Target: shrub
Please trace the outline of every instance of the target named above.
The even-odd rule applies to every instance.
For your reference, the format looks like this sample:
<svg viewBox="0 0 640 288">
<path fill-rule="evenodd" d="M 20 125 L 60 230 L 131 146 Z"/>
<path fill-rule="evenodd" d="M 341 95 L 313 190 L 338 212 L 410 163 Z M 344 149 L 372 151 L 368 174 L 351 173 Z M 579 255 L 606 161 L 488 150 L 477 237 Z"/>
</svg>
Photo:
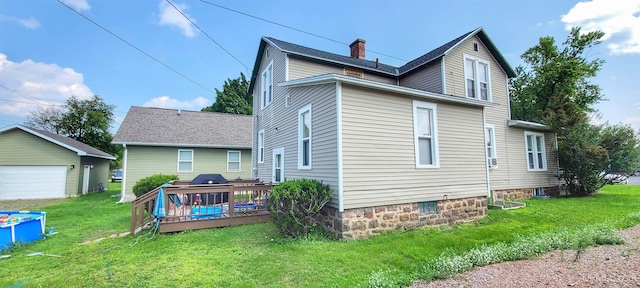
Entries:
<svg viewBox="0 0 640 288">
<path fill-rule="evenodd" d="M 134 194 L 138 197 L 170 181 L 178 179 L 178 175 L 156 174 L 144 178 L 137 181 L 132 189 Z"/>
<path fill-rule="evenodd" d="M 309 179 L 298 179 L 296 180 L 287 180 L 273 187 L 269 197 L 268 208 L 272 216 L 274 222 L 281 234 L 287 237 L 298 238 L 306 236 L 310 228 L 314 226 L 312 218 L 329 200 L 334 191 L 328 186 L 317 180 Z"/>
</svg>

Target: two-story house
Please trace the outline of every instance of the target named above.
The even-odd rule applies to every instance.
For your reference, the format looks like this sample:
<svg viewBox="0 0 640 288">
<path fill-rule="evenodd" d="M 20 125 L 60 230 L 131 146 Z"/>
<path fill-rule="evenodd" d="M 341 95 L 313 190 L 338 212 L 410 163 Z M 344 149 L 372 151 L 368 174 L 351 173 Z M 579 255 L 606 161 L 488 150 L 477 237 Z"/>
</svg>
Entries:
<svg viewBox="0 0 640 288">
<path fill-rule="evenodd" d="M 553 153 L 556 143 L 555 135 L 542 124 L 510 120 L 507 80 L 516 74 L 481 27 L 459 37 L 399 67 L 365 59 L 365 40 L 358 39 L 351 44 L 350 57 L 314 49 L 267 37 L 261 38 L 249 90 L 254 95 L 253 136 L 252 160 L 254 176 L 266 181 L 280 182 L 286 179 L 311 178 L 320 180 L 332 187 L 336 192 L 318 217 L 318 221 L 340 238 L 361 238 L 384 231 L 410 227 L 449 224 L 479 219 L 486 215 L 488 197 L 501 198 L 526 198 L 537 194 L 558 193 L 557 161 Z"/>
</svg>

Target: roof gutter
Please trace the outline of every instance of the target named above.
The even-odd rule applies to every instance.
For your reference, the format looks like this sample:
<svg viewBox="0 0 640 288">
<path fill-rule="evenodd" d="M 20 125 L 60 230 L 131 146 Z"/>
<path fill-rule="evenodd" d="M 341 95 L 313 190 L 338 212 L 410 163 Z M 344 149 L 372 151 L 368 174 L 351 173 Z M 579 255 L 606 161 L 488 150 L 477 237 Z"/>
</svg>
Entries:
<svg viewBox="0 0 640 288">
<path fill-rule="evenodd" d="M 276 84 L 280 87 L 299 87 L 339 82 L 357 86 L 396 93 L 419 98 L 473 106 L 480 107 L 495 107 L 500 105 L 496 103 L 442 94 L 388 84 L 337 74 L 324 74 L 322 75 L 309 77 L 283 82 Z"/>
<path fill-rule="evenodd" d="M 135 146 L 142 146 L 165 147 L 178 147 L 201 148 L 206 148 L 239 149 L 251 149 L 251 146 L 235 145 L 221 145 L 199 144 L 175 143 L 168 143 L 146 142 L 138 142 L 116 141 L 112 141 L 112 144 L 128 145 Z"/>
</svg>

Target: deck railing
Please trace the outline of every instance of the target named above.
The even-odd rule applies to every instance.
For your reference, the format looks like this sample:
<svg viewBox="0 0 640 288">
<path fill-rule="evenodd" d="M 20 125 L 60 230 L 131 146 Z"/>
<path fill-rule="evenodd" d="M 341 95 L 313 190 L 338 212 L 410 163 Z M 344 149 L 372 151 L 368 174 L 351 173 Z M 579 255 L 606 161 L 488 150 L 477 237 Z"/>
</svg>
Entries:
<svg viewBox="0 0 640 288">
<path fill-rule="evenodd" d="M 266 208 L 268 195 L 273 185 L 260 183 L 255 180 L 232 180 L 227 184 L 207 184 L 191 185 L 184 181 L 175 181 L 163 187 L 166 216 L 160 219 L 159 232 L 170 232 L 227 226 L 257 222 L 270 221 L 270 215 Z M 152 213 L 158 193 L 159 187 L 141 196 L 132 203 L 131 228 L 132 236 L 138 233 L 144 228 L 149 226 L 154 220 Z"/>
</svg>

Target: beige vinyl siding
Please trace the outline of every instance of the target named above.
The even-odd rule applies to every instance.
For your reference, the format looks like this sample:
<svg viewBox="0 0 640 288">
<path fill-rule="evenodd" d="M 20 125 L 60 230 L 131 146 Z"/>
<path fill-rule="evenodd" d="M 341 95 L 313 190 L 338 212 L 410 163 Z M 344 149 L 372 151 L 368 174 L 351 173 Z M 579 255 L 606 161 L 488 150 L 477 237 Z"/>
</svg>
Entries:
<svg viewBox="0 0 640 288">
<path fill-rule="evenodd" d="M 400 86 L 406 87 L 438 93 L 442 93 L 442 88 L 441 59 L 430 62 L 424 66 L 416 69 L 412 71 L 407 75 L 403 75 L 400 79 Z"/>
<path fill-rule="evenodd" d="M 0 134 L 0 166 L 56 166 L 63 165 L 69 167 L 74 164 L 75 169 L 67 169 L 66 190 L 65 194 L 68 196 L 77 196 L 81 170 L 80 165 L 80 158 L 77 153 L 24 131 L 20 130 L 13 130 Z"/>
<path fill-rule="evenodd" d="M 88 192 L 94 192 L 99 191 L 99 186 L 101 182 L 105 190 L 107 189 L 110 178 L 109 160 L 99 158 L 91 157 L 82 157 L 80 165 L 80 172 L 78 192 L 80 195 L 82 192 L 82 180 L 84 176 L 84 165 L 93 165 L 93 168 L 90 169 L 89 183 Z"/>
<path fill-rule="evenodd" d="M 286 93 L 282 88 L 276 84 L 285 81 L 285 71 L 286 55 L 267 43 L 266 45 L 258 71 L 257 81 L 253 93 L 253 127 L 252 156 L 253 164 L 256 168 L 254 177 L 266 182 L 271 182 L 272 178 L 272 163 L 273 149 L 282 147 L 273 146 L 281 144 L 272 142 L 280 137 L 274 128 L 280 129 L 278 121 L 279 112 L 283 109 Z M 262 72 L 273 60 L 273 102 L 263 109 L 261 109 L 261 102 Z M 258 163 L 257 154 L 258 148 L 257 143 L 258 133 L 263 128 L 265 132 L 264 139 L 264 163 Z M 292 167 L 284 166 L 285 172 Z M 285 153 L 290 152 L 285 149 Z"/>
<path fill-rule="evenodd" d="M 344 209 L 363 207 L 480 196 L 487 196 L 487 187 L 483 135 L 482 109 L 478 108 L 441 103 L 437 103 L 438 139 L 440 168 L 430 169 L 417 169 L 415 162 L 413 123 L 413 99 L 397 95 L 343 85 L 342 95 L 343 103 L 343 163 Z"/>
<path fill-rule="evenodd" d="M 229 179 L 234 179 L 238 178 L 247 179 L 251 177 L 251 151 L 247 149 L 224 149 L 202 148 L 157 147 L 147 146 L 136 146 L 128 145 L 126 175 L 126 184 L 125 191 L 130 193 L 138 180 L 156 174 L 177 174 L 180 180 L 191 180 L 200 174 L 220 174 Z M 178 150 L 193 150 L 193 172 L 185 173 L 177 173 Z M 227 172 L 227 151 L 241 151 L 241 172 Z"/>
<path fill-rule="evenodd" d="M 524 130 L 507 126 L 507 121 L 510 116 L 506 73 L 478 37 L 474 36 L 462 43 L 447 54 L 445 62 L 445 70 L 447 89 L 447 93 L 466 98 L 464 68 L 464 54 L 489 61 L 491 100 L 499 106 L 485 108 L 486 123 L 495 125 L 496 150 L 499 167 L 490 169 L 491 188 L 495 190 L 522 188 L 557 186 L 557 161 L 554 156 L 555 146 L 555 138 L 553 133 L 545 133 L 546 151 L 548 168 L 546 172 L 537 171 L 533 172 L 527 172 L 524 143 Z M 478 51 L 473 50 L 473 42 L 478 43 Z"/>
<path fill-rule="evenodd" d="M 524 132 L 529 130 L 510 127 L 506 129 L 506 136 L 502 142 L 497 144 L 504 146 L 503 150 L 506 150 L 506 157 L 503 157 L 497 169 L 492 169 L 490 174 L 491 178 L 492 189 L 499 190 L 506 189 L 559 186 L 559 181 L 557 177 L 558 173 L 558 163 L 555 154 L 556 146 L 554 133 L 544 132 L 547 167 L 547 171 L 527 171 L 527 163 Z"/>
<path fill-rule="evenodd" d="M 325 74 L 337 74 L 344 75 L 344 67 L 318 63 L 319 62 L 313 62 L 293 56 L 289 56 L 289 80 L 291 80 Z M 352 68 L 352 70 L 364 71 L 364 75 L 363 79 L 380 82 L 388 84 L 396 85 L 397 83 L 396 77 L 392 76 L 380 76 L 366 70 Z"/>
</svg>

